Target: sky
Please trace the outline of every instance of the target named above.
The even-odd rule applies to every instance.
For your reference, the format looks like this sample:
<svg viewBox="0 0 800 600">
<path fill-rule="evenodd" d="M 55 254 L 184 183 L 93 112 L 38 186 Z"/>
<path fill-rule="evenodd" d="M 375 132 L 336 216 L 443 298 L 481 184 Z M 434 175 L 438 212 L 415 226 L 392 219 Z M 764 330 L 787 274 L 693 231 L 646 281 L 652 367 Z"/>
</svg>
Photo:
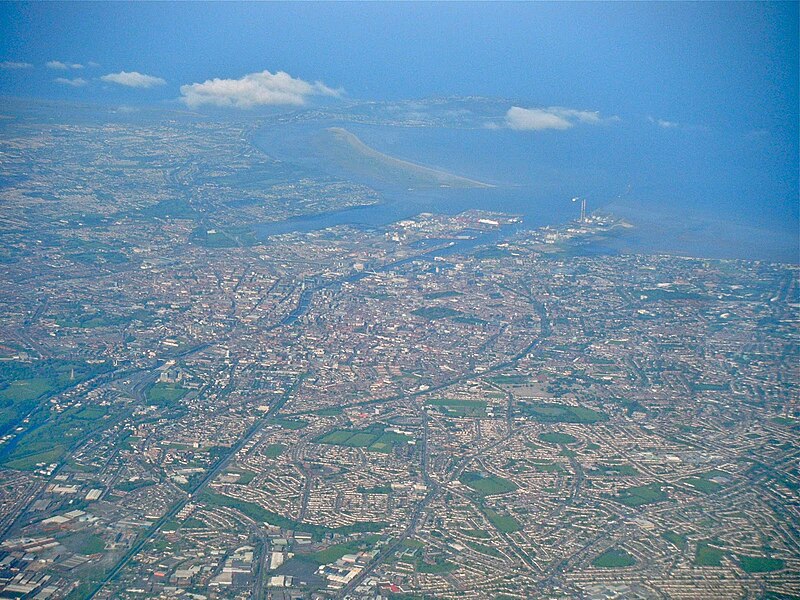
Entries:
<svg viewBox="0 0 800 600">
<path fill-rule="evenodd" d="M 458 95 L 479 95 L 520 99 L 532 105 L 570 107 L 626 116 L 650 115 L 667 120 L 702 125 L 750 123 L 754 128 L 789 125 L 797 131 L 798 83 L 798 3 L 386 3 L 35 3 L 0 3 L 0 61 L 6 66 L 26 62 L 31 68 L 0 68 L 0 93 L 7 95 L 139 103 L 180 98 L 180 87 L 216 78 L 237 79 L 252 73 L 281 71 L 311 84 L 318 82 L 351 98 L 382 100 Z M 125 72 L 157 78 L 150 86 L 128 87 L 102 77 Z"/>
<path fill-rule="evenodd" d="M 443 96 L 484 96 L 509 99 L 509 111 L 499 126 L 528 135 L 542 135 L 545 130 L 576 130 L 611 121 L 685 133 L 680 150 L 685 158 L 694 156 L 692 146 L 706 131 L 702 149 L 731 171 L 741 164 L 767 183 L 775 219 L 798 223 L 798 2 L 710 2 L 545 2 L 525 3 L 395 2 L 262 3 L 68 2 L 0 3 L 0 97 L 60 99 L 85 103 L 175 106 L 249 112 L 263 106 L 304 106 L 344 100 L 396 100 Z M 759 202 L 751 193 L 747 202 Z"/>
</svg>

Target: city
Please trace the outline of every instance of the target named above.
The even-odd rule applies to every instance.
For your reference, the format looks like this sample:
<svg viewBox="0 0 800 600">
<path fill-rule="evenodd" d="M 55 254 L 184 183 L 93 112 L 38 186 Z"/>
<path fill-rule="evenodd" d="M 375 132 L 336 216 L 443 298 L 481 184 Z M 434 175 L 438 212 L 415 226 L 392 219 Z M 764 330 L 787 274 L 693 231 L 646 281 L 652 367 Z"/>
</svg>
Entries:
<svg viewBox="0 0 800 600">
<path fill-rule="evenodd" d="M 800 295 L 797 264 L 592 251 L 604 239 L 624 235 L 632 225 L 611 215 L 589 214 L 560 225 L 528 228 L 519 215 L 481 210 L 421 214 L 380 226 L 339 225 L 263 236 L 260 224 L 380 204 L 380 194 L 366 185 L 304 173 L 259 151 L 249 141 L 259 121 L 163 115 L 113 123 L 25 118 L 6 126 L 0 145 L 3 177 L 0 348 L 0 598 L 255 598 L 790 598 L 800 595 L 800 524 L 798 315 Z"/>
</svg>

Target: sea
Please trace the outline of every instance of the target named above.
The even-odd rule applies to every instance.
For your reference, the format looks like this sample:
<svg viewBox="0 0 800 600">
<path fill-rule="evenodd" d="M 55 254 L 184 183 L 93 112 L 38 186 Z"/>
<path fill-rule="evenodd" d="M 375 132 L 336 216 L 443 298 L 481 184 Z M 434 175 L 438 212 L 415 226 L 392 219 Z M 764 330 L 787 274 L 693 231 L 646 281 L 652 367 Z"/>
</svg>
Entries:
<svg viewBox="0 0 800 600">
<path fill-rule="evenodd" d="M 343 224 L 375 228 L 425 212 L 455 214 L 472 208 L 521 215 L 525 227 L 559 226 L 579 216 L 579 203 L 571 200 L 576 197 L 586 198 L 588 211 L 620 218 L 633 225 L 624 236 L 604 241 L 603 252 L 665 254 L 709 258 L 754 260 L 800 264 L 796 215 L 791 215 L 798 191 L 760 171 L 751 156 L 760 140 L 740 140 L 732 132 L 664 131 L 648 122 L 634 125 L 614 123 L 566 131 L 523 132 L 485 127 L 448 127 L 363 124 L 333 118 L 292 123 L 268 123 L 252 136 L 254 145 L 269 156 L 317 176 L 351 180 L 370 186 L 381 194 L 380 205 L 355 208 L 261 225 L 258 232 L 265 237 L 293 231 L 309 231 Z M 319 139 L 329 127 L 344 127 L 372 149 L 395 158 L 491 184 L 488 188 L 403 187 L 351 168 L 335 159 Z"/>
</svg>

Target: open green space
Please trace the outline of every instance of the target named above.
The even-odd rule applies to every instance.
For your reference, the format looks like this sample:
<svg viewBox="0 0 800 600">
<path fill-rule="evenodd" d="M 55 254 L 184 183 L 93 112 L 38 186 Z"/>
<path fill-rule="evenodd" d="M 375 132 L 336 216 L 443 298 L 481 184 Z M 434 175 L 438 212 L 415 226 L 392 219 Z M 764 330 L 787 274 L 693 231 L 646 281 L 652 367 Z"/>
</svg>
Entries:
<svg viewBox="0 0 800 600">
<path fill-rule="evenodd" d="M 238 484 L 246 485 L 250 483 L 255 478 L 256 474 L 255 472 L 244 470 L 233 470 L 228 473 L 236 473 L 240 475 L 237 481 Z"/>
<path fill-rule="evenodd" d="M 541 441 L 552 444 L 560 445 L 576 443 L 578 440 L 572 435 L 560 432 L 545 432 L 538 436 Z"/>
<path fill-rule="evenodd" d="M 426 402 L 428 405 L 437 407 L 446 415 L 452 417 L 486 417 L 487 402 L 482 400 L 439 399 L 434 399 Z"/>
<path fill-rule="evenodd" d="M 146 393 L 147 401 L 155 405 L 166 406 L 172 405 L 176 403 L 188 393 L 188 389 L 176 384 L 161 382 L 157 382 L 148 388 Z"/>
<path fill-rule="evenodd" d="M 14 441 L 3 449 L 1 462 L 5 467 L 21 470 L 35 470 L 39 464 L 58 463 L 68 451 L 72 445 L 93 432 L 98 431 L 112 424 L 120 414 L 120 407 L 79 406 L 70 408 L 59 413 L 48 409 L 37 412 L 28 425 L 26 431 L 22 432 Z"/>
<path fill-rule="evenodd" d="M 593 566 L 601 568 L 622 568 L 634 565 L 636 562 L 635 558 L 623 549 L 621 548 L 610 548 L 595 558 L 592 562 Z"/>
<path fill-rule="evenodd" d="M 601 464 L 591 471 L 591 475 L 614 476 L 619 476 L 626 477 L 639 475 L 639 472 L 632 465 L 624 464 Z"/>
<path fill-rule="evenodd" d="M 694 564 L 698 566 L 721 566 L 722 559 L 725 555 L 725 551 L 717 547 L 711 545 L 712 541 L 703 541 L 698 543 L 696 550 L 694 561 Z"/>
<path fill-rule="evenodd" d="M 528 383 L 530 379 L 529 376 L 523 375 L 498 375 L 488 379 L 492 382 L 501 385 L 520 385 Z"/>
<path fill-rule="evenodd" d="M 535 471 L 542 473 L 564 472 L 564 468 L 562 464 L 556 462 L 543 460 L 532 459 L 531 462 L 533 466 Z"/>
<path fill-rule="evenodd" d="M 208 228 L 204 226 L 195 228 L 190 236 L 190 241 L 195 244 L 209 248 L 222 248 L 245 247 L 257 244 L 259 240 L 252 228 L 246 226 L 240 227 L 229 227 L 225 228 L 215 227 Z"/>
<path fill-rule="evenodd" d="M 41 405 L 42 401 L 75 385 L 111 369 L 110 364 L 89 364 L 84 362 L 52 359 L 37 361 L 0 361 L 0 436 L 16 427 L 32 411 Z"/>
<path fill-rule="evenodd" d="M 558 422 L 569 423 L 592 424 L 598 422 L 607 421 L 608 417 L 605 413 L 584 407 L 570 405 L 558 403 L 537 403 L 521 402 L 516 405 L 518 410 L 521 415 L 529 417 L 539 422 L 546 423 L 554 423 Z"/>
<path fill-rule="evenodd" d="M 420 558 L 417 562 L 415 567 L 417 572 L 432 574 L 440 574 L 452 572 L 456 567 L 456 565 L 447 561 L 436 562 L 432 564 L 423 562 Z"/>
<path fill-rule="evenodd" d="M 492 509 L 484 507 L 482 510 L 489 521 L 496 529 L 502 533 L 511 533 L 520 530 L 521 526 L 515 518 L 509 515 L 503 515 Z"/>
<path fill-rule="evenodd" d="M 483 496 L 509 493 L 518 489 L 517 485 L 507 479 L 493 475 L 486 475 L 482 473 L 473 471 L 466 471 L 459 477 L 459 481 L 476 491 Z"/>
<path fill-rule="evenodd" d="M 698 476 L 692 476 L 683 480 L 683 483 L 689 485 L 699 491 L 707 494 L 716 492 L 720 490 L 724 487 L 721 483 L 712 480 L 721 476 L 727 476 L 728 474 L 717 470 L 713 470 Z"/>
<path fill-rule="evenodd" d="M 282 454 L 288 446 L 281 444 L 271 444 L 265 448 L 263 453 L 265 457 L 270 458 L 276 458 Z"/>
<path fill-rule="evenodd" d="M 679 534 L 671 530 L 667 530 L 662 533 L 662 537 L 669 542 L 679 549 L 684 549 L 687 544 L 687 536 L 683 534 Z"/>
<path fill-rule="evenodd" d="M 410 314 L 431 320 L 436 320 L 462 315 L 461 311 L 448 307 L 434 306 L 432 307 L 423 307 L 413 310 Z"/>
<path fill-rule="evenodd" d="M 35 399 L 55 389 L 50 379 L 39 377 L 37 378 L 23 379 L 11 382 L 7 387 L 0 391 L 0 399 L 14 403 L 22 402 Z"/>
<path fill-rule="evenodd" d="M 462 296 L 464 293 L 452 290 L 447 291 L 443 291 L 426 293 L 423 297 L 426 299 L 435 299 L 455 297 Z"/>
<path fill-rule="evenodd" d="M 59 539 L 60 543 L 70 550 L 79 554 L 86 555 L 98 554 L 103 552 L 105 547 L 105 543 L 101 537 L 91 532 L 78 532 Z"/>
<path fill-rule="evenodd" d="M 391 486 L 378 486 L 370 487 L 358 486 L 356 490 L 360 493 L 373 494 L 379 494 L 386 495 L 391 492 Z"/>
<path fill-rule="evenodd" d="M 649 484 L 623 489 L 613 498 L 621 503 L 631 507 L 636 507 L 666 500 L 668 496 L 662 489 L 660 484 L 655 482 Z"/>
<path fill-rule="evenodd" d="M 278 418 L 272 420 L 272 424 L 273 423 L 285 429 L 292 430 L 298 430 L 304 428 L 308 425 L 308 422 L 303 420 L 297 419 L 286 419 Z"/>
<path fill-rule="evenodd" d="M 758 573 L 771 572 L 783 569 L 785 565 L 785 561 L 774 558 L 759 556 L 737 555 L 739 560 L 740 565 L 743 570 L 748 573 Z"/>
<path fill-rule="evenodd" d="M 474 316 L 468 315 L 464 315 L 460 316 L 456 316 L 451 319 L 452 322 L 470 325 L 484 325 L 488 323 L 488 321 Z"/>
<path fill-rule="evenodd" d="M 386 426 L 382 424 L 376 424 L 362 430 L 334 430 L 316 439 L 317 443 L 350 447 L 360 447 L 372 452 L 390 453 L 395 446 L 402 445 L 408 442 L 409 437 L 397 433 L 384 431 Z"/>
<path fill-rule="evenodd" d="M 134 216 L 139 215 L 146 218 L 163 218 L 186 219 L 196 219 L 199 215 L 191 206 L 188 200 L 182 199 L 166 199 L 139 210 Z"/>
</svg>

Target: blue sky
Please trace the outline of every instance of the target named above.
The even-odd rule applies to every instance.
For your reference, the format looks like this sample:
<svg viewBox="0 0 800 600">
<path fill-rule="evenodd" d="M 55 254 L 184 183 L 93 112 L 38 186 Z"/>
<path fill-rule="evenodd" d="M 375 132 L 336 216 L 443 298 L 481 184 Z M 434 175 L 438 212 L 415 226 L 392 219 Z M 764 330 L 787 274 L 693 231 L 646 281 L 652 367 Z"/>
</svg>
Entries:
<svg viewBox="0 0 800 600">
<path fill-rule="evenodd" d="M 516 98 L 533 105 L 573 107 L 626 116 L 651 115 L 668 120 L 714 125 L 749 123 L 752 127 L 791 126 L 797 131 L 798 81 L 798 3 L 719 3 L 467 3 L 240 3 L 56 3 L 0 4 L 0 61 L 30 63 L 33 69 L 0 69 L 0 92 L 8 95 L 107 101 L 145 102 L 178 98 L 180 86 L 213 78 L 237 78 L 260 70 L 281 71 L 310 82 L 321 81 L 353 98 L 378 99 L 418 98 L 433 95 L 480 95 Z M 99 76 L 131 70 L 166 80 L 163 86 L 127 89 L 97 81 Z M 43 67 L 50 60 L 84 65 L 83 69 L 54 70 Z M 81 88 L 55 83 L 54 79 L 86 80 Z"/>
</svg>

